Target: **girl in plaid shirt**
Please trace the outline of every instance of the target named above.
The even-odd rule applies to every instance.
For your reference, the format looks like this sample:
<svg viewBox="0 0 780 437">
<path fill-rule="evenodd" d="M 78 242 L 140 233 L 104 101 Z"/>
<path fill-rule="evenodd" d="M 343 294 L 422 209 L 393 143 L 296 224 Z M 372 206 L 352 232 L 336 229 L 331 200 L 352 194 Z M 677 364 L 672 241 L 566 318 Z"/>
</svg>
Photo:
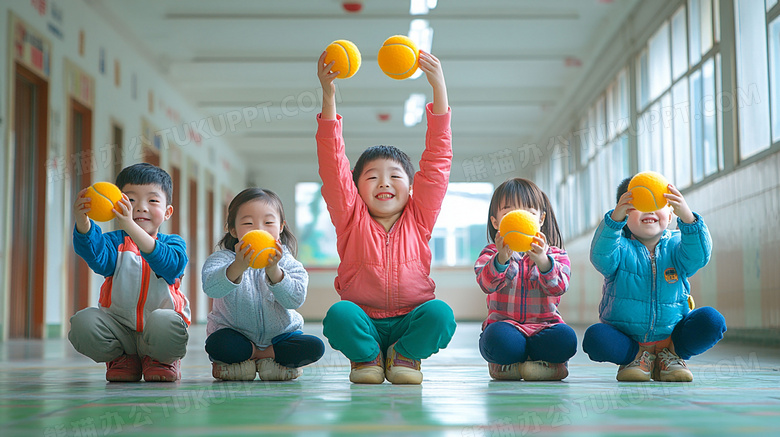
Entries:
<svg viewBox="0 0 780 437">
<path fill-rule="evenodd" d="M 568 288 L 570 273 L 570 264 L 551 204 L 543 191 L 529 179 L 515 178 L 506 181 L 495 190 L 491 200 L 487 226 L 489 239 L 493 242 L 483 249 L 475 265 L 477 283 L 487 295 L 488 316 L 484 323 L 479 345 L 481 354 L 489 362 L 489 375 L 495 380 L 560 380 L 568 376 L 566 363 L 576 352 L 577 339 L 574 330 L 564 323 L 557 309 L 560 298 Z M 540 230 L 529 252 L 523 253 L 514 252 L 506 245 L 498 231 L 500 221 L 507 213 L 517 209 L 527 210 L 540 219 Z"/>
</svg>

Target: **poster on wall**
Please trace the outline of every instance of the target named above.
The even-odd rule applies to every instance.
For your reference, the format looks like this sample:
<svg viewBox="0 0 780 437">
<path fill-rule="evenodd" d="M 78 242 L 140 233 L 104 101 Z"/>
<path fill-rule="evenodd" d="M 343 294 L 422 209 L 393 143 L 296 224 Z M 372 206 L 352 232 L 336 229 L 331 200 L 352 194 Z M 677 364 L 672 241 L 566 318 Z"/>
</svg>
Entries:
<svg viewBox="0 0 780 437">
<path fill-rule="evenodd" d="M 49 77 L 50 73 L 51 43 L 41 34 L 13 15 L 11 15 L 11 26 L 13 34 L 11 51 L 15 60 L 35 73 L 45 78 Z"/>
</svg>

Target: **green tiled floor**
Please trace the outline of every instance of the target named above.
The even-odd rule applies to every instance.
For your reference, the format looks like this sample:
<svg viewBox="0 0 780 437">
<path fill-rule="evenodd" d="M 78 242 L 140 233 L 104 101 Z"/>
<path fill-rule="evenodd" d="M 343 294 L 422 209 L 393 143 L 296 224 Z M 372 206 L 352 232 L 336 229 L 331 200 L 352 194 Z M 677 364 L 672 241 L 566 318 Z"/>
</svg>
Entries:
<svg viewBox="0 0 780 437">
<path fill-rule="evenodd" d="M 107 383 L 104 379 L 105 367 L 75 353 L 66 340 L 0 342 L 0 436 L 80 437 L 118 435 L 290 435 L 315 436 L 400 434 L 410 436 L 435 435 L 461 436 L 626 435 L 780 435 L 780 350 L 725 343 L 688 362 L 695 377 L 693 384 L 615 382 L 616 365 L 591 363 L 580 350 L 570 363 L 570 377 L 559 383 L 497 382 L 489 380 L 486 366 L 477 350 L 479 323 L 461 323 L 450 347 L 422 363 L 425 378 L 422 386 L 359 386 L 348 383 L 348 361 L 330 348 L 320 362 L 306 368 L 302 379 L 287 383 L 243 382 L 217 382 L 210 377 L 210 365 L 202 347 L 205 335 L 203 326 L 192 327 L 189 351 L 183 362 L 183 380 L 178 383 Z M 321 325 L 310 325 L 304 331 L 321 336 Z"/>
</svg>

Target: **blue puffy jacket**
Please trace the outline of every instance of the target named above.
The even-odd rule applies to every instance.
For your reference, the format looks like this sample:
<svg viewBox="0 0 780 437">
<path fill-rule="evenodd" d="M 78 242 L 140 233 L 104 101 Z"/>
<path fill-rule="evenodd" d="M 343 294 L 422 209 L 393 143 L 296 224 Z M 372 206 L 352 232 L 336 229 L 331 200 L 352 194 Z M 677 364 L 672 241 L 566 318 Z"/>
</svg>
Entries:
<svg viewBox="0 0 780 437">
<path fill-rule="evenodd" d="M 599 309 L 601 321 L 614 327 L 639 342 L 653 342 L 663 340 L 670 336 L 675 326 L 689 311 L 687 300 L 690 293 L 690 285 L 687 278 L 706 265 L 710 258 L 712 244 L 710 235 L 706 225 L 697 213 L 695 223 L 687 224 L 678 218 L 678 230 L 664 232 L 652 256 L 644 245 L 639 241 L 625 236 L 622 231 L 626 221 L 618 222 L 611 219 L 612 211 L 608 211 L 595 233 L 591 246 L 590 259 L 595 268 L 604 275 L 603 294 Z"/>
</svg>

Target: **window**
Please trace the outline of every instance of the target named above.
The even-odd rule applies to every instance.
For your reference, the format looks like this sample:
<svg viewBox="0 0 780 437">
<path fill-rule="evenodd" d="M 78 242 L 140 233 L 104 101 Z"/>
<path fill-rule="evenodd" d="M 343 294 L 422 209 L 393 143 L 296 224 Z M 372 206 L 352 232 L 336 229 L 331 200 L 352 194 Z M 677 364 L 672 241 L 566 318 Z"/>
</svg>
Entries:
<svg viewBox="0 0 780 437">
<path fill-rule="evenodd" d="M 672 17 L 671 26 L 672 54 L 672 69 L 673 79 L 676 80 L 688 70 L 687 53 L 687 37 L 686 14 L 685 7 L 681 7 Z"/>
<path fill-rule="evenodd" d="M 450 183 L 442 204 L 442 208 L 433 230 L 430 245 L 433 256 L 432 265 L 437 266 L 472 266 L 487 243 L 487 224 L 490 202 L 493 192 L 493 185 L 489 183 Z"/>
<path fill-rule="evenodd" d="M 296 183 L 295 192 L 295 220 L 297 229 L 296 236 L 299 242 L 298 255 L 298 260 L 307 267 L 336 267 L 339 262 L 336 243 L 336 233 L 331 221 L 325 202 L 320 192 L 321 184 L 313 182 Z"/>
<path fill-rule="evenodd" d="M 769 27 L 770 72 L 770 87 L 772 92 L 771 97 L 772 129 L 772 141 L 776 142 L 780 141 L 780 67 L 777 66 L 780 62 L 780 17 L 773 20 Z"/>
<path fill-rule="evenodd" d="M 493 185 L 489 183 L 450 183 L 442 205 L 442 209 L 432 233 L 430 244 L 433 257 L 432 264 L 439 266 L 471 266 L 487 243 L 487 223 L 490 201 L 493 191 Z M 296 207 L 295 213 L 297 229 L 296 236 L 299 242 L 298 259 L 307 267 L 336 267 L 339 263 L 336 242 L 336 234 L 325 203 L 320 191 L 322 184 L 313 182 L 296 183 L 295 197 Z"/>
<path fill-rule="evenodd" d="M 751 0 L 735 0 L 736 65 L 737 101 L 739 124 L 739 141 L 740 157 L 744 159 L 770 147 L 770 125 L 769 104 L 766 98 L 760 97 L 769 95 L 767 49 L 767 32 L 765 7 L 759 2 Z"/>
</svg>

